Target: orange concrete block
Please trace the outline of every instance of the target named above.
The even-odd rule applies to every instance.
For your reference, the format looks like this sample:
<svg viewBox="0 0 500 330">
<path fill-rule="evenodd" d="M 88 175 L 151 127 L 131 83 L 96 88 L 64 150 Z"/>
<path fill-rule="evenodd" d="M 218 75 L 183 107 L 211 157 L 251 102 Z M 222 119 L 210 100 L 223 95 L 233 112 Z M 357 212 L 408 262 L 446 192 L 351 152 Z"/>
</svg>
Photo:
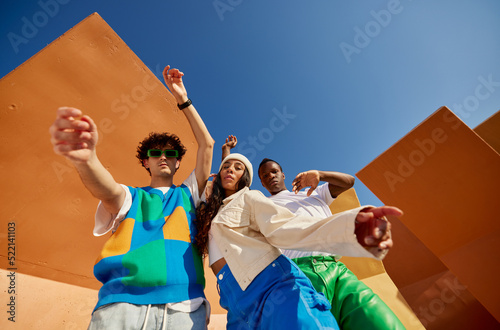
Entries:
<svg viewBox="0 0 500 330">
<path fill-rule="evenodd" d="M 473 131 L 448 109 L 444 107 L 437 111 L 403 138 L 359 172 L 357 176 L 387 205 L 396 205 L 405 211 L 405 215 L 400 219 L 408 228 L 458 279 L 468 290 L 496 319 L 500 321 L 500 299 L 497 280 L 500 269 L 500 264 L 491 260 L 500 260 L 500 252 L 496 247 L 500 231 L 500 222 L 496 221 L 494 206 L 498 200 L 498 188 L 500 184 L 500 156 Z"/>
<path fill-rule="evenodd" d="M 21 330 L 32 329 L 52 329 L 56 330 L 63 329 L 87 329 L 91 317 L 91 313 L 97 302 L 97 291 L 95 290 L 18 273 L 14 277 L 16 292 L 13 308 L 8 307 L 11 295 L 2 293 L 0 297 L 0 304 L 4 307 L 0 319 L 0 329 L 17 329 Z M 9 286 L 9 276 L 10 272 L 0 269 L 0 283 L 2 291 Z M 7 312 L 13 311 L 13 315 Z"/>
<path fill-rule="evenodd" d="M 485 309 L 453 273 L 452 274 L 439 258 L 435 255 L 397 218 L 391 217 L 392 230 L 394 246 L 384 260 L 384 266 L 391 278 L 426 329 L 430 330 L 434 329 L 439 330 L 444 328 L 457 329 L 469 329 L 473 328 L 490 329 L 495 329 L 498 323 L 494 317 Z"/>
<path fill-rule="evenodd" d="M 500 153 L 500 111 L 499 111 L 493 115 L 486 120 L 482 123 L 477 126 L 474 130 L 483 140 L 499 153 Z"/>
<path fill-rule="evenodd" d="M 61 106 L 73 106 L 81 109 L 95 120 L 98 127 L 100 140 L 97 151 L 102 162 L 120 183 L 139 186 L 149 184 L 149 175 L 140 165 L 135 157 L 136 146 L 150 131 L 168 131 L 178 134 L 188 150 L 184 158 L 175 183 L 181 183 L 193 169 L 197 144 L 185 117 L 177 108 L 175 100 L 167 89 L 103 20 L 98 14 L 94 13 L 0 80 L 0 121 L 2 128 L 0 155 L 2 162 L 0 198 L 4 204 L 2 222 L 15 222 L 17 234 L 17 267 L 19 272 L 95 289 L 101 286 L 92 275 L 92 267 L 106 239 L 93 237 L 92 232 L 95 212 L 98 201 L 87 192 L 73 167 L 63 157 L 54 155 L 47 130 L 55 118 L 56 109 Z M 6 249 L 0 251 L 0 267 L 6 268 Z M 4 235 L 8 227 L 2 224 L 0 231 Z"/>
</svg>

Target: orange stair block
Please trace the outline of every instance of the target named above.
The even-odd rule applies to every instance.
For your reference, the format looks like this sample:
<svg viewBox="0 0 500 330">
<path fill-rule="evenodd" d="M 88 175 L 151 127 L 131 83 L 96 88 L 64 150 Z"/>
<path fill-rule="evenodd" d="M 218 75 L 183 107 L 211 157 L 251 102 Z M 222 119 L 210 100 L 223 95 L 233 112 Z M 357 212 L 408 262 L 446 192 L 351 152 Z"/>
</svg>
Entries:
<svg viewBox="0 0 500 330">
<path fill-rule="evenodd" d="M 435 278 L 427 284 L 435 286 L 434 293 L 414 290 L 415 294 L 428 294 L 427 298 L 420 296 L 421 313 L 430 327 L 452 309 L 457 313 L 450 313 L 448 321 L 469 319 L 477 327 L 482 324 L 485 328 L 498 325 L 500 318 L 500 293 L 497 279 L 500 272 L 500 252 L 497 247 L 499 241 L 500 227 L 495 210 L 498 201 L 500 181 L 500 155 L 447 108 L 442 107 L 390 148 L 356 174 L 384 204 L 399 206 L 405 213 L 395 225 L 394 237 L 395 243 L 399 235 L 416 243 L 411 246 L 403 244 L 408 250 L 403 250 L 395 261 L 396 253 L 390 253 L 385 262 L 386 268 L 397 285 L 403 291 L 402 285 L 408 288 L 422 280 Z M 398 275 L 392 275 L 392 265 L 395 273 L 407 274 L 398 281 Z M 415 309 L 415 301 L 407 298 L 410 305 Z M 404 264 L 410 271 L 401 273 Z"/>
</svg>

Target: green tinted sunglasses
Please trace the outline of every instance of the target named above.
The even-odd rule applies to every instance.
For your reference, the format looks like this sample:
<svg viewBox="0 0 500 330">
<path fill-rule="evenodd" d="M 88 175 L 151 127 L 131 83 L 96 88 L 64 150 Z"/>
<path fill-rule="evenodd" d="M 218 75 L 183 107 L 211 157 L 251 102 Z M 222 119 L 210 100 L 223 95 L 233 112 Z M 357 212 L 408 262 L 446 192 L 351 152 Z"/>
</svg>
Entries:
<svg viewBox="0 0 500 330">
<path fill-rule="evenodd" d="M 157 149 L 149 149 L 147 152 L 148 157 L 161 157 L 162 154 L 166 155 L 164 156 L 167 157 L 173 157 L 178 158 L 178 151 L 176 150 L 164 150 L 164 151 Z"/>
</svg>

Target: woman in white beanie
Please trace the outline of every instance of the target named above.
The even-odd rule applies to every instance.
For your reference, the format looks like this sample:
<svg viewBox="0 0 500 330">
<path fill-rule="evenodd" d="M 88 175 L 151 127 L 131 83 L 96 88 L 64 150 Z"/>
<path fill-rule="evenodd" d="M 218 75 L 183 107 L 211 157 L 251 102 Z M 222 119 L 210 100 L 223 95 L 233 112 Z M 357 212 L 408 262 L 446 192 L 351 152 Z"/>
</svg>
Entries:
<svg viewBox="0 0 500 330">
<path fill-rule="evenodd" d="M 244 155 L 234 153 L 224 159 L 213 182 L 212 191 L 207 200 L 197 211 L 198 234 L 196 238 L 196 243 L 204 255 L 209 254 L 210 264 L 217 278 L 219 289 L 221 306 L 228 310 L 228 329 L 338 329 L 337 323 L 330 312 L 330 304 L 323 295 L 316 292 L 307 278 L 289 259 L 281 255 L 280 250 L 267 241 L 266 236 L 272 229 L 266 227 L 262 233 L 260 228 L 266 224 L 273 215 L 283 218 L 283 214 L 276 214 L 274 205 L 261 192 L 249 190 L 253 175 L 252 165 Z M 287 217 L 294 216 L 285 209 Z"/>
</svg>

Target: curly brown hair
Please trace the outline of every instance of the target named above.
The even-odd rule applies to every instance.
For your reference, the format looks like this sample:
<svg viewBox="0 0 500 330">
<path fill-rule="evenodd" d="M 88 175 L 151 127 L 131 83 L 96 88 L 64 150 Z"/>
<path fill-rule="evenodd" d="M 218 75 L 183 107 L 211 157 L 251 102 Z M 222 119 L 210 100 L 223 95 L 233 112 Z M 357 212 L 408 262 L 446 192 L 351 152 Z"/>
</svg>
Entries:
<svg viewBox="0 0 500 330">
<path fill-rule="evenodd" d="M 221 183 L 220 170 L 219 172 L 213 181 L 212 187 L 212 191 L 206 202 L 202 202 L 196 209 L 196 218 L 195 222 L 197 231 L 195 238 L 195 243 L 203 257 L 208 256 L 208 243 L 209 239 L 208 234 L 211 227 L 212 220 L 216 216 L 223 201 L 226 198 L 224 189 Z M 247 168 L 245 166 L 245 170 L 237 185 L 237 192 L 245 187 L 250 186 L 250 174 Z"/>
<path fill-rule="evenodd" d="M 165 133 L 152 132 L 144 140 L 140 142 L 137 148 L 137 153 L 136 157 L 140 160 L 141 166 L 145 167 L 151 176 L 150 170 L 144 166 L 144 160 L 148 158 L 147 151 L 150 149 L 160 149 L 171 148 L 178 151 L 178 160 L 180 161 L 186 152 L 187 150 L 181 142 L 178 136 L 174 134 L 163 132 Z"/>
</svg>

